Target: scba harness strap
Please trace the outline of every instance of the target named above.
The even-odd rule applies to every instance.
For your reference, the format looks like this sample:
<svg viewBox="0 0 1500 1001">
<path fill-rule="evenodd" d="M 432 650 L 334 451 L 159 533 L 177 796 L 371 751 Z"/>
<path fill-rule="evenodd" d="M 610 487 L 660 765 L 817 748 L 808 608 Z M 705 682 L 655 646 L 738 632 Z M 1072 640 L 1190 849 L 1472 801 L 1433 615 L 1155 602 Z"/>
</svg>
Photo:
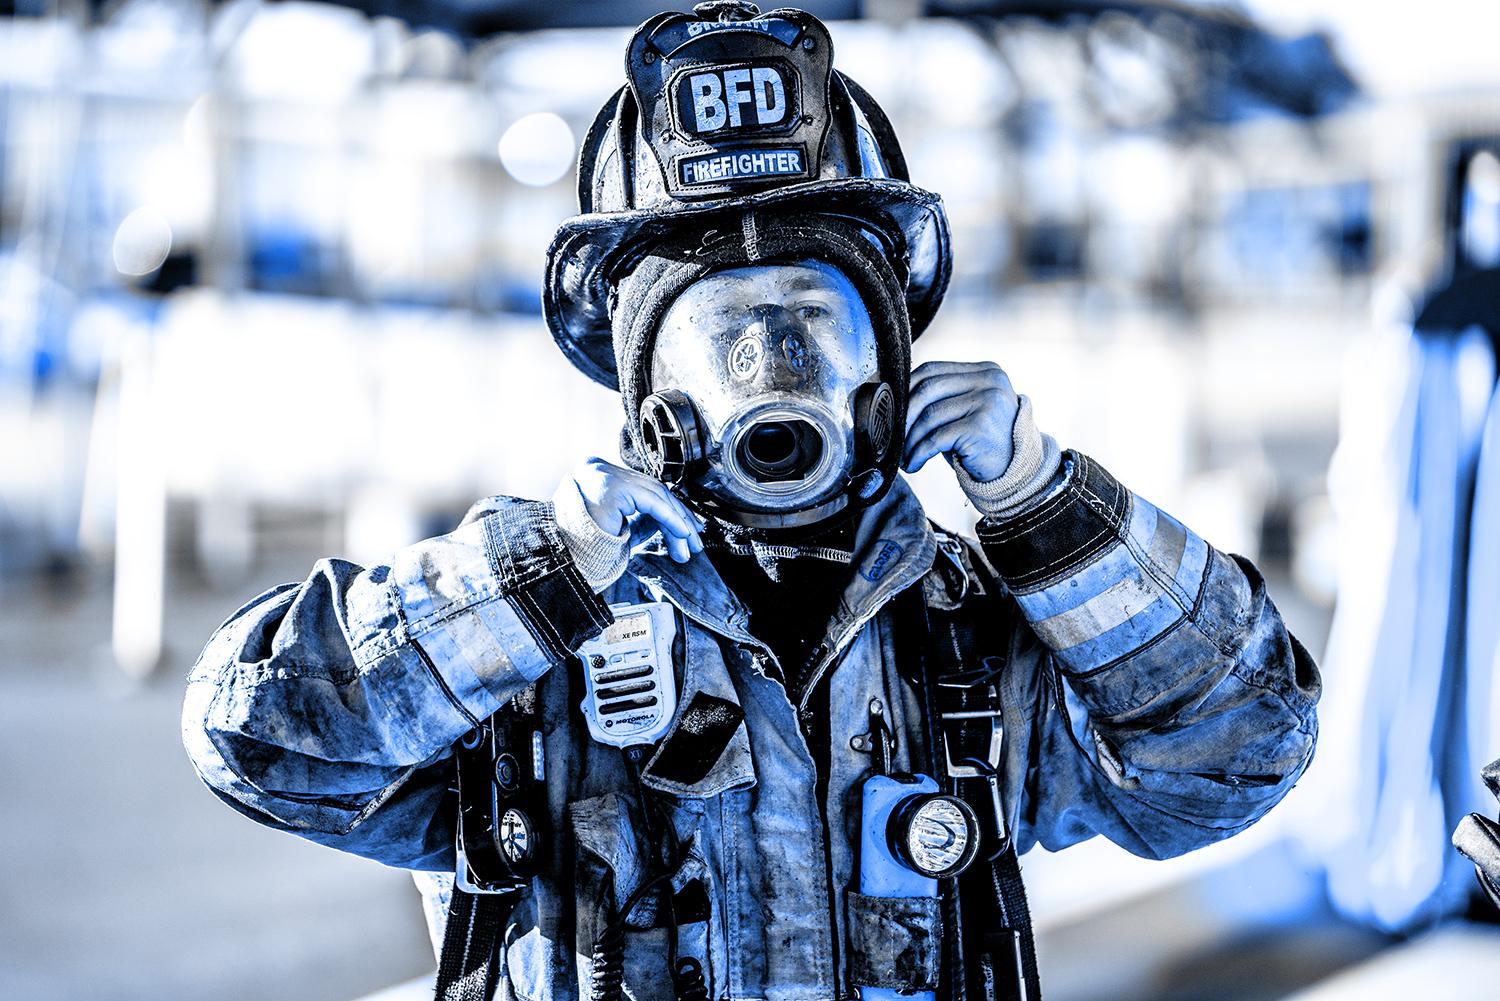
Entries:
<svg viewBox="0 0 1500 1001">
<path fill-rule="evenodd" d="M 450 905 L 435 988 L 435 1001 L 491 1001 L 496 990 L 500 965 L 496 948 L 508 919 L 520 896 L 519 892 L 508 894 L 471 894 L 455 886 Z"/>
<path fill-rule="evenodd" d="M 537 869 L 546 833 L 545 766 L 542 749 L 539 700 L 532 684 L 454 746 L 458 799 L 457 866 L 435 986 L 434 1001 L 489 1001 L 494 996 L 502 963 L 497 948 L 514 907 L 526 892 Z"/>
<path fill-rule="evenodd" d="M 942 924 L 961 933 L 944 937 L 944 959 L 937 996 L 944 1001 L 1041 1001 L 1029 909 L 1015 849 L 1005 821 L 999 783 L 1003 732 L 998 684 L 1008 661 L 1008 637 L 1020 611 L 1002 583 L 958 540 L 940 533 L 940 542 L 949 553 L 963 553 L 964 578 L 948 580 L 949 600 L 933 601 L 919 581 L 893 601 L 899 670 L 923 697 L 929 767 L 948 793 L 963 797 L 983 820 L 990 857 L 952 879 L 941 880 Z M 492 860 L 489 842 L 504 844 L 506 810 L 526 807 L 526 786 L 514 785 L 507 800 L 498 782 L 506 760 L 538 781 L 544 770 L 533 757 L 531 733 L 539 732 L 535 692 L 508 703 L 457 747 L 461 851 L 435 988 L 435 1001 L 491 1001 L 503 963 L 496 953 L 510 914 L 530 883 L 520 872 L 484 868 L 478 873 L 466 859 Z M 532 830 L 534 838 L 546 811 L 537 809 Z"/>
<path fill-rule="evenodd" d="M 941 568 L 927 579 L 945 582 L 942 595 L 916 584 L 894 600 L 900 671 L 923 696 L 930 765 L 947 792 L 964 798 L 986 825 L 987 858 L 944 884 L 944 922 L 961 933 L 946 938 L 947 953 L 939 997 L 953 1001 L 1041 1001 L 1029 907 L 1016 852 L 1005 818 L 1000 772 L 1004 740 L 999 685 L 1009 661 L 1009 638 L 1021 612 L 1003 584 L 963 542 L 935 527 L 941 549 L 953 557 L 947 574 Z"/>
</svg>

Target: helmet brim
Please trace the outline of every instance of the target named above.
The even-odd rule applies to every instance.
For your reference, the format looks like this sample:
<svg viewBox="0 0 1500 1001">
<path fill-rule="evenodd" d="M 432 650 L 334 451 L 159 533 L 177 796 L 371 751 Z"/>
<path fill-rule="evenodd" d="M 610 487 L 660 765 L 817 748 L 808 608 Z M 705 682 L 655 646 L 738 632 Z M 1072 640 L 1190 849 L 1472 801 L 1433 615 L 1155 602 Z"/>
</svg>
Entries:
<svg viewBox="0 0 1500 1001">
<path fill-rule="evenodd" d="M 897 179 L 852 177 L 817 180 L 699 202 L 679 202 L 653 209 L 576 215 L 562 224 L 549 247 L 543 293 L 547 321 L 558 346 L 573 365 L 602 386 L 619 389 L 610 308 L 613 286 L 645 249 L 689 225 L 702 227 L 723 215 L 726 226 L 739 227 L 745 214 L 754 211 L 797 212 L 840 217 L 861 225 L 886 242 L 893 267 L 906 277 L 906 302 L 913 339 L 927 326 L 941 302 L 950 276 L 949 232 L 940 196 Z"/>
</svg>

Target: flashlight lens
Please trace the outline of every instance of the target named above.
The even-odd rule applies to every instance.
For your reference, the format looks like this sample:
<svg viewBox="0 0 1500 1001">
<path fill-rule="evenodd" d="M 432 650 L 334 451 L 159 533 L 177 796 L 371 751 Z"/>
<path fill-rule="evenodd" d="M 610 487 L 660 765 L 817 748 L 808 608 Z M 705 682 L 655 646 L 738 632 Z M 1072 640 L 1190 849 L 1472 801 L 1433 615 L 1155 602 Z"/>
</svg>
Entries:
<svg viewBox="0 0 1500 1001">
<path fill-rule="evenodd" d="M 968 867 L 978 852 L 979 836 L 977 816 L 967 804 L 955 797 L 943 795 L 912 796 L 892 817 L 890 840 L 893 853 L 905 864 L 917 872 L 932 878 L 954 876 Z"/>
<path fill-rule="evenodd" d="M 908 847 L 921 869 L 928 871 L 939 871 L 948 869 L 961 858 L 968 841 L 968 835 L 963 816 L 952 803 L 945 801 L 932 801 L 920 808 L 912 819 L 908 835 Z"/>
</svg>

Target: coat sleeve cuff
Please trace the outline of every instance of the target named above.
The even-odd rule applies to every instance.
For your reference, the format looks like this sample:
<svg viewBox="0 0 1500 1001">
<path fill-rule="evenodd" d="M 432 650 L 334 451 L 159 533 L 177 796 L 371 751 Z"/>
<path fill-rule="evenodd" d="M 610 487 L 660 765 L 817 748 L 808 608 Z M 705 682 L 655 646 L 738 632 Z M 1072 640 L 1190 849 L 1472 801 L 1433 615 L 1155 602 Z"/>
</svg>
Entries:
<svg viewBox="0 0 1500 1001">
<path fill-rule="evenodd" d="M 1181 523 L 1129 491 L 1089 458 L 1073 451 L 1066 455 L 1067 476 L 1062 489 L 1022 514 L 1004 521 L 985 519 L 978 527 L 987 557 L 1010 589 L 1039 638 L 1058 655 L 1061 668 L 1075 677 L 1089 677 L 1185 627 L 1198 609 L 1211 569 L 1218 567 L 1207 544 Z M 1219 590 L 1232 608 L 1226 610 L 1232 623 L 1244 614 L 1248 593 L 1243 574 L 1223 566 L 1226 576 Z M 1215 614 L 1198 623 L 1198 630 L 1221 631 Z"/>
<path fill-rule="evenodd" d="M 1063 578 L 1094 559 L 1120 540 L 1130 509 L 1131 493 L 1092 459 L 1071 449 L 1061 454 L 1061 484 L 1023 512 L 1008 518 L 985 517 L 977 527 L 988 558 L 1013 591 L 1025 591 Z"/>
<path fill-rule="evenodd" d="M 565 480 L 554 495 L 553 500 L 559 534 L 579 571 L 596 593 L 602 592 L 622 575 L 628 562 L 630 529 L 627 524 L 619 535 L 608 534 L 589 513 L 584 499 L 574 480 Z"/>
<path fill-rule="evenodd" d="M 613 620 L 607 605 L 577 570 L 558 532 L 551 504 L 511 499 L 450 534 L 412 546 L 398 554 L 391 565 L 410 638 L 419 647 L 460 705 L 476 718 L 486 717 L 515 691 L 567 657 L 580 644 L 598 633 Z"/>
<path fill-rule="evenodd" d="M 556 662 L 565 658 L 579 645 L 599 633 L 614 620 L 606 602 L 596 595 L 576 568 L 558 532 L 551 503 L 516 500 L 484 519 L 487 554 L 492 573 L 499 579 L 502 594 L 518 609 L 529 629 Z"/>
</svg>

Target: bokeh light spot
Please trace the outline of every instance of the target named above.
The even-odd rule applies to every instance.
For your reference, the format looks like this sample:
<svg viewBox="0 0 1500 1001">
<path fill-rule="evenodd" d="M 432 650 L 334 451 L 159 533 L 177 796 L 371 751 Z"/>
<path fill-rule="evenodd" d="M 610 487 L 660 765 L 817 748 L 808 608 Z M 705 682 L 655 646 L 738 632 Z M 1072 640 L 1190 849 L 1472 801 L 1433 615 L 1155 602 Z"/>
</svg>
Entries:
<svg viewBox="0 0 1500 1001">
<path fill-rule="evenodd" d="M 576 149 L 576 141 L 572 130 L 560 116 L 551 112 L 539 112 L 522 117 L 508 128 L 499 141 L 499 156 L 506 170 L 520 183 L 531 186 L 546 186 L 558 180 L 571 168 Z"/>
<path fill-rule="evenodd" d="M 172 240 L 172 230 L 160 211 L 149 206 L 137 209 L 128 215 L 117 230 L 113 245 L 113 259 L 116 267 L 122 274 L 135 276 L 148 274 L 160 267 L 170 251 Z"/>
</svg>

